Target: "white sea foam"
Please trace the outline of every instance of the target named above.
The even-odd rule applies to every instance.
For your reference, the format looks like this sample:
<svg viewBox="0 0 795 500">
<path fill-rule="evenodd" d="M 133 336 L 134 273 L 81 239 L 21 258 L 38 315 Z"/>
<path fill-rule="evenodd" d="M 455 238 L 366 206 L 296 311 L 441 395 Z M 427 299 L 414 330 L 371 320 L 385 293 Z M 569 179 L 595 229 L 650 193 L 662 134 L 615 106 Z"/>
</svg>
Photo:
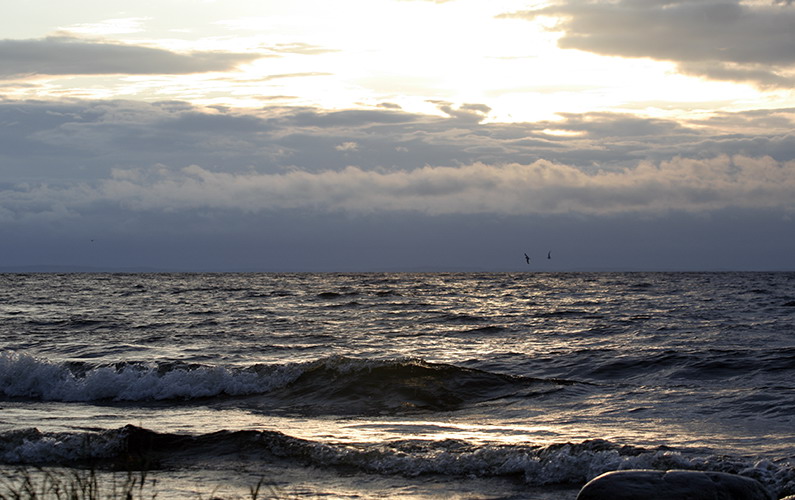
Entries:
<svg viewBox="0 0 795 500">
<path fill-rule="evenodd" d="M 756 479 L 776 494 L 795 491 L 795 468 L 787 464 L 777 464 L 770 461 L 755 461 L 737 457 L 689 455 L 673 450 L 630 448 L 601 440 L 543 446 L 519 445 L 472 445 L 462 441 L 454 440 L 347 445 L 299 439 L 274 431 L 199 435 L 187 440 L 182 436 L 153 433 L 144 429 L 128 426 L 98 433 L 43 433 L 31 428 L 0 434 L 0 462 L 8 464 L 33 464 L 56 463 L 67 465 L 80 460 L 103 458 L 123 458 L 131 447 L 138 453 L 154 453 L 163 460 L 202 460 L 206 454 L 217 460 L 222 453 L 237 453 L 242 448 L 246 449 L 249 460 L 295 460 L 321 467 L 343 466 L 371 473 L 412 477 L 434 474 L 456 477 L 518 477 L 531 486 L 563 484 L 582 484 L 608 471 L 632 469 L 670 470 L 675 469 L 729 472 Z M 253 454 L 259 448 L 263 455 Z"/>
<path fill-rule="evenodd" d="M 728 472 L 754 478 L 774 492 L 795 492 L 795 469 L 789 464 L 778 464 L 768 461 L 755 462 L 738 457 L 687 455 L 673 450 L 646 450 L 636 448 L 628 451 L 608 441 L 595 440 L 581 443 L 534 447 L 524 445 L 496 446 L 489 445 L 457 449 L 448 442 L 427 443 L 422 450 L 370 449 L 358 449 L 322 444 L 309 445 L 309 451 L 301 456 L 309 457 L 319 466 L 338 465 L 353 466 L 365 471 L 383 474 L 397 474 L 405 476 L 418 476 L 428 474 L 441 474 L 456 477 L 482 477 L 521 476 L 528 485 L 541 486 L 560 484 L 582 484 L 606 472 L 617 470 L 638 469 L 670 470 L 677 469 Z"/>
<path fill-rule="evenodd" d="M 60 463 L 66 464 L 90 458 L 101 458 L 113 456 L 119 453 L 123 446 L 123 442 L 118 438 L 121 433 L 114 431 L 99 433 L 43 433 L 35 429 L 22 429 L 22 430 L 7 432 L 0 435 L 0 462 L 8 464 L 27 464 Z"/>
<path fill-rule="evenodd" d="M 157 365 L 125 365 L 121 367 L 101 366 L 90 368 L 81 374 L 76 374 L 65 365 L 35 358 L 27 355 L 14 353 L 1 353 L 0 358 L 0 394 L 6 397 L 23 398 L 51 401 L 91 401 L 100 400 L 135 401 L 202 398 L 223 395 L 235 396 L 265 393 L 276 387 L 283 386 L 298 377 L 302 371 L 298 365 L 278 366 L 271 370 L 247 370 L 235 368 L 207 366 L 176 367 L 166 370 L 159 370 Z"/>
</svg>

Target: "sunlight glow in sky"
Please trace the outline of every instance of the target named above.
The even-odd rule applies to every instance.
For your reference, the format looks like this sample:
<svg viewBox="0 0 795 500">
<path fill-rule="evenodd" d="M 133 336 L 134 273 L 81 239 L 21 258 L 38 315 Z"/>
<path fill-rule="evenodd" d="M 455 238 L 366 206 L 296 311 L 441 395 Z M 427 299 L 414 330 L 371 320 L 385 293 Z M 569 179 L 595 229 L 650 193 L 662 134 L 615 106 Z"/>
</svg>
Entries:
<svg viewBox="0 0 795 500">
<path fill-rule="evenodd" d="M 316 0 L 193 2 L 175 0 L 134 3 L 84 1 L 70 2 L 69 8 L 58 9 L 41 0 L 12 4 L 2 30 L 7 38 L 38 39 L 53 36 L 73 37 L 79 40 L 157 48 L 180 53 L 200 51 L 253 54 L 257 58 L 222 71 L 179 75 L 98 75 L 88 76 L 40 75 L 26 79 L 28 85 L 6 89 L 5 96 L 16 98 L 80 97 L 85 98 L 180 99 L 196 103 L 248 107 L 279 104 L 316 106 L 335 109 L 368 108 L 384 103 L 396 104 L 408 111 L 438 113 L 435 102 L 486 104 L 490 108 L 489 121 L 547 120 L 559 112 L 629 111 L 667 117 L 710 109 L 735 110 L 795 104 L 792 91 L 763 92 L 747 83 L 711 81 L 678 73 L 673 63 L 649 58 L 623 58 L 560 48 L 556 20 L 547 16 L 529 20 L 505 16 L 533 7 L 534 2 L 462 0 L 444 2 L 381 0 L 349 0 L 330 2 Z M 11 19 L 27 19 L 21 24 Z"/>
</svg>

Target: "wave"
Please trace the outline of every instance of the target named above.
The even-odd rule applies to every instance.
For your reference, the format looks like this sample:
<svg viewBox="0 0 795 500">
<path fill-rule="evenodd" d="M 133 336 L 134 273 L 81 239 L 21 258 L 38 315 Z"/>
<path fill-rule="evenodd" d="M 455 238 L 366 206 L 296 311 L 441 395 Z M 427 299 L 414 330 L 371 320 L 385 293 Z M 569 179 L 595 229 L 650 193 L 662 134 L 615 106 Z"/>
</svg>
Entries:
<svg viewBox="0 0 795 500">
<path fill-rule="evenodd" d="M 679 469 L 727 472 L 757 479 L 777 497 L 795 492 L 795 470 L 791 463 L 775 463 L 767 460 L 757 461 L 743 457 L 704 455 L 688 450 L 678 450 L 662 447 L 652 449 L 620 444 L 601 439 L 547 445 L 511 444 L 477 445 L 460 440 L 404 440 L 356 445 L 317 442 L 293 437 L 276 431 L 223 431 L 199 435 L 161 433 L 129 425 L 124 427 L 100 432 L 72 433 L 43 433 L 33 429 L 19 430 L 0 434 L 0 462 L 5 464 L 81 466 L 89 464 L 121 469 L 173 467 L 200 461 L 205 465 L 222 459 L 291 462 L 298 466 L 353 469 L 366 473 L 412 477 L 431 474 L 460 477 L 514 477 L 534 486 L 561 484 L 582 484 L 606 471 L 637 468 L 662 470 Z"/>
<path fill-rule="evenodd" d="M 0 357 L 0 399 L 76 402 L 144 402 L 169 400 L 180 401 L 205 400 L 209 398 L 239 398 L 247 408 L 268 412 L 277 408 L 316 414 L 371 414 L 387 412 L 422 410 L 454 410 L 466 404 L 510 396 L 531 397 L 556 391 L 575 382 L 553 379 L 539 379 L 506 375 L 446 364 L 430 363 L 417 359 L 379 360 L 338 357 L 322 358 L 313 362 L 247 366 L 216 366 L 175 362 L 143 363 L 127 362 L 110 365 L 94 365 L 87 363 L 56 363 L 14 353 L 2 353 Z"/>
<path fill-rule="evenodd" d="M 266 407 L 274 400 L 302 413 L 323 413 L 356 415 L 379 414 L 420 410 L 447 411 L 457 409 L 467 404 L 509 397 L 533 397 L 555 392 L 576 382 L 566 380 L 523 377 L 502 374 L 447 364 L 430 363 L 417 359 L 389 360 L 367 360 L 332 356 L 303 366 L 302 374 L 289 384 L 269 392 L 259 403 Z"/>
<path fill-rule="evenodd" d="M 173 362 L 165 363 L 144 363 L 126 362 L 109 365 L 93 365 L 86 363 L 56 363 L 14 353 L 1 353 L 0 358 L 0 397 L 12 399 L 75 402 L 100 401 L 150 401 L 244 395 L 265 392 L 277 386 L 286 384 L 300 375 L 300 368 L 296 365 L 272 366 L 259 365 L 248 368 L 223 367 Z"/>
<path fill-rule="evenodd" d="M 717 349 L 710 349 L 702 351 L 687 351 L 671 349 L 618 355 L 609 350 L 598 350 L 580 351 L 575 361 L 578 366 L 577 377 L 589 380 L 642 380 L 666 379 L 673 382 L 684 380 L 694 380 L 702 383 L 711 380 L 742 379 L 746 384 L 760 376 L 767 383 L 777 380 L 788 381 L 795 367 L 795 348 L 784 347 L 774 350 L 755 351 L 751 350 Z"/>
</svg>

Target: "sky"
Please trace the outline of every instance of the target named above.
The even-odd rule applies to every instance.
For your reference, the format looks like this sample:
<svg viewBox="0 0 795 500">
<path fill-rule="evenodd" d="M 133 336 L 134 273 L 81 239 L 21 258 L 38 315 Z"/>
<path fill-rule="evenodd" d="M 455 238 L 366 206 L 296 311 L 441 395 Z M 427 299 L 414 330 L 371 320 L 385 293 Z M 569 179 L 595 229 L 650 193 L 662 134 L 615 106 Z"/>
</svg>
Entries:
<svg viewBox="0 0 795 500">
<path fill-rule="evenodd" d="M 54 4 L 47 0 L 0 0 L 4 14 L 0 20 L 0 269 L 160 270 L 165 271 L 638 271 L 795 270 L 795 3 L 791 0 L 305 0 L 76 0 Z"/>
</svg>

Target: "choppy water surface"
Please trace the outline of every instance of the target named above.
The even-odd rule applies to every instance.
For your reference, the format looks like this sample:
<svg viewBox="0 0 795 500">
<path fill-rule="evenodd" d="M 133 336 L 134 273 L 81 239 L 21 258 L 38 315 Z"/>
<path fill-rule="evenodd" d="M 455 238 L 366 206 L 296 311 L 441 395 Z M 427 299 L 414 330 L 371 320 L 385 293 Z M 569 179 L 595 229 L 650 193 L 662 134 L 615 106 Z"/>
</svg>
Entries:
<svg viewBox="0 0 795 500">
<path fill-rule="evenodd" d="M 580 485 L 604 471 L 625 468 L 686 468 L 741 473 L 761 480 L 776 495 L 795 494 L 795 273 L 601 273 L 547 274 L 0 274 L 0 465 L 8 470 L 20 466 L 129 467 L 130 457 L 138 457 L 162 479 L 158 498 L 184 498 L 189 493 L 242 495 L 263 476 L 287 494 L 356 497 L 574 498 Z"/>
</svg>

